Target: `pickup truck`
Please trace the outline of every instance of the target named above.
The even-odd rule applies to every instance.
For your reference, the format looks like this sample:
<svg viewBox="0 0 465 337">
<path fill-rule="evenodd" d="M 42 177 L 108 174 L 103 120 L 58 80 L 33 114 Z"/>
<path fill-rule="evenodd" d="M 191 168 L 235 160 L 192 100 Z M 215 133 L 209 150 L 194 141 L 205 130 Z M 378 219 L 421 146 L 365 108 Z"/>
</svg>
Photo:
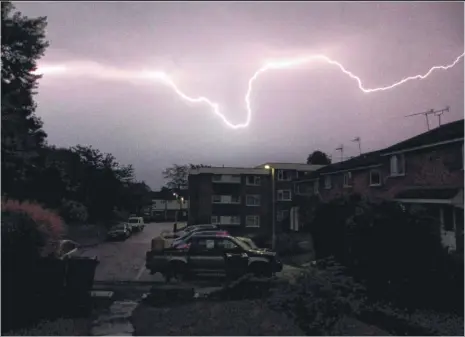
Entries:
<svg viewBox="0 0 465 337">
<path fill-rule="evenodd" d="M 227 276 L 234 275 L 239 277 L 245 274 L 250 273 L 259 277 L 269 277 L 282 270 L 282 264 L 277 257 L 275 252 L 254 249 L 240 240 L 227 234 L 222 234 L 207 233 L 200 235 L 195 235 L 190 238 L 182 248 L 167 248 L 160 251 L 151 250 L 146 253 L 146 268 L 153 274 L 160 272 L 169 281 L 172 277 L 180 279 L 201 274 L 209 274 Z"/>
</svg>

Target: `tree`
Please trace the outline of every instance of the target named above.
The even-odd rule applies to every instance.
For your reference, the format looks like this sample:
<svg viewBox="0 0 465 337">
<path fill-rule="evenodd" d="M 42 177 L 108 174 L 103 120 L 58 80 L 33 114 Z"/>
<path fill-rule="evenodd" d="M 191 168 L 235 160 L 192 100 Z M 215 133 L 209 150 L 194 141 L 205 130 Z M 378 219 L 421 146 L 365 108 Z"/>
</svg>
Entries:
<svg viewBox="0 0 465 337">
<path fill-rule="evenodd" d="M 175 164 L 171 167 L 167 168 L 163 171 L 163 176 L 167 182 L 166 187 L 171 190 L 178 190 L 187 187 L 188 183 L 188 179 L 189 171 L 193 169 L 201 168 L 206 167 L 211 167 L 211 166 L 199 164 L 199 165 L 190 164 L 186 165 L 179 165 Z"/>
<path fill-rule="evenodd" d="M 1 90 L 2 103 L 1 108 L 2 115 L 1 136 L 2 171 L 3 193 L 10 195 L 24 194 L 27 190 L 24 185 L 34 167 L 34 162 L 37 158 L 37 150 L 45 144 L 46 134 L 42 129 L 42 122 L 35 114 L 36 105 L 33 99 L 34 91 L 37 87 L 37 80 L 41 77 L 32 73 L 37 69 L 37 62 L 44 53 L 48 45 L 45 37 L 46 17 L 32 18 L 25 17 L 19 12 L 15 12 L 15 8 L 11 2 L 1 2 L 1 9 L 2 22 L 1 27 L 2 69 Z"/>
<path fill-rule="evenodd" d="M 308 156 L 307 160 L 307 164 L 318 165 L 327 165 L 331 164 L 331 160 L 327 154 L 321 151 L 317 150 L 316 150 Z"/>
</svg>

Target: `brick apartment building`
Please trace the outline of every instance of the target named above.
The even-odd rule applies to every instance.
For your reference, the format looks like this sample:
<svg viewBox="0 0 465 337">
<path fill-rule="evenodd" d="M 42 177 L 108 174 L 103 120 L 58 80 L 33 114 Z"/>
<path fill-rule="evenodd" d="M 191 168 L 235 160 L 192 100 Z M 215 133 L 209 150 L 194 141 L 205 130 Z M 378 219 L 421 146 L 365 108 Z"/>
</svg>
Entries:
<svg viewBox="0 0 465 337">
<path fill-rule="evenodd" d="M 270 171 L 265 169 L 212 167 L 191 170 L 189 174 L 189 224 L 217 224 L 234 233 L 249 233 L 259 235 L 269 235 L 271 216 L 269 211 L 271 206 L 271 197 L 270 193 L 271 183 Z"/>
<path fill-rule="evenodd" d="M 293 194 L 293 180 L 304 173 L 314 171 L 322 166 L 299 164 L 273 163 L 266 163 L 254 168 L 220 167 L 199 168 L 189 171 L 189 224 L 211 223 L 220 225 L 233 233 L 243 233 L 253 235 L 270 237 L 272 220 L 272 174 L 273 170 L 275 180 L 276 230 L 279 232 L 283 223 L 289 216 Z"/>
<path fill-rule="evenodd" d="M 305 179 L 299 179 L 294 182 L 295 193 L 301 196 L 317 195 L 323 202 L 343 196 L 355 193 L 374 201 L 383 199 L 401 202 L 407 207 L 423 207 L 432 215 L 436 217 L 441 225 L 441 233 L 443 244 L 454 249 L 458 245 L 463 245 L 464 207 L 463 191 L 464 185 L 463 157 L 464 141 L 464 120 L 459 120 L 439 127 L 381 150 L 370 152 L 346 161 L 329 165 L 313 173 Z"/>
</svg>

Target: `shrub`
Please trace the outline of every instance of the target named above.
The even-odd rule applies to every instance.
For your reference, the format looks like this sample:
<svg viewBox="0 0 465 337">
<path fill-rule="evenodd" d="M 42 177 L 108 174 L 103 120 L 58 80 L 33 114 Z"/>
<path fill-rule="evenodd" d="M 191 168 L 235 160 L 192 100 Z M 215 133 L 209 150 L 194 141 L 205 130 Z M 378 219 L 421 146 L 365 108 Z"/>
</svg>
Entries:
<svg viewBox="0 0 465 337">
<path fill-rule="evenodd" d="M 331 330 L 336 322 L 344 315 L 351 315 L 359 311 L 364 301 L 364 288 L 345 273 L 344 268 L 331 259 L 326 260 L 326 270 L 320 270 L 313 268 L 301 275 L 294 284 L 286 283 L 280 284 L 269 299 L 269 303 L 271 307 L 277 310 L 286 312 L 295 318 L 303 330 L 309 335 L 327 335 Z"/>
<path fill-rule="evenodd" d="M 6 235 L 5 239 L 12 242 L 16 245 L 23 246 L 40 247 L 40 255 L 47 255 L 55 250 L 57 241 L 62 238 L 64 231 L 64 225 L 62 219 L 54 212 L 43 208 L 38 204 L 27 202 L 20 203 L 14 200 L 2 200 L 2 232 Z"/>
<path fill-rule="evenodd" d="M 62 204 L 60 210 L 60 214 L 67 222 L 72 223 L 83 223 L 87 221 L 88 217 L 88 212 L 86 206 L 79 202 L 70 200 L 62 200 Z"/>
<path fill-rule="evenodd" d="M 438 224 L 431 218 L 422 213 L 412 214 L 393 203 L 369 204 L 357 197 L 349 199 L 341 199 L 322 206 L 318 209 L 311 229 L 318 258 L 334 255 L 337 261 L 343 264 L 356 279 L 365 282 L 369 295 L 375 298 L 395 301 L 400 305 L 410 307 L 449 307 L 452 302 L 463 310 L 463 265 L 453 261 L 451 257 L 441 245 Z M 461 294 L 461 305 L 457 300 L 457 293 Z"/>
<path fill-rule="evenodd" d="M 284 233 L 280 233 L 276 238 L 276 250 L 279 254 L 283 255 L 287 255 L 296 254 L 301 252 L 301 250 L 298 244 L 299 242 L 296 238 L 296 237 L 290 234 Z"/>
</svg>

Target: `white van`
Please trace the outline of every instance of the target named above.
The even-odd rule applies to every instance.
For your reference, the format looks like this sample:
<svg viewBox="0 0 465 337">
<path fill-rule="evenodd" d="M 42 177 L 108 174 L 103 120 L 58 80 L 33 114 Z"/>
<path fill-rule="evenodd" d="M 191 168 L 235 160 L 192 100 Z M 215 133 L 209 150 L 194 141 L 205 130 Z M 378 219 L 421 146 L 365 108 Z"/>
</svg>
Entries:
<svg viewBox="0 0 465 337">
<path fill-rule="evenodd" d="M 131 217 L 128 219 L 128 223 L 130 227 L 132 232 L 142 232 L 145 226 L 144 221 L 142 217 Z"/>
</svg>

